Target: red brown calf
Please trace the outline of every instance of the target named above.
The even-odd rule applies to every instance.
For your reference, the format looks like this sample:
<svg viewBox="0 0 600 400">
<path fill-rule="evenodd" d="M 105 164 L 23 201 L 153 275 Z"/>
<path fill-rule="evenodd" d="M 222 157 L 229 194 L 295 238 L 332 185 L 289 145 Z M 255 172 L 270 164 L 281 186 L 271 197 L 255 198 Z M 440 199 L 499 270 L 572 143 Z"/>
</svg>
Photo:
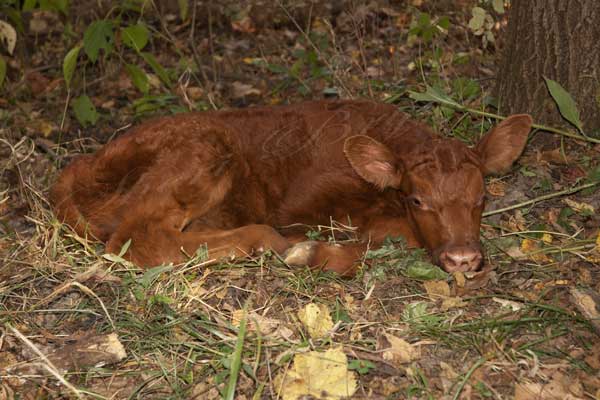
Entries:
<svg viewBox="0 0 600 400">
<path fill-rule="evenodd" d="M 51 191 L 51 200 L 58 218 L 68 224 L 81 235 L 90 234 L 107 243 L 107 252 L 118 252 L 125 242 L 132 239 L 126 257 L 142 266 L 181 261 L 205 244 L 211 257 L 241 256 L 268 249 L 287 256 L 288 260 L 351 275 L 367 246 L 377 246 L 388 236 L 404 236 L 410 245 L 428 248 L 435 262 L 448 271 L 477 270 L 483 261 L 479 240 L 480 219 L 484 206 L 484 175 L 504 172 L 519 157 L 526 143 L 532 121 L 528 115 L 511 116 L 495 127 L 472 149 L 455 139 L 442 138 L 423 125 L 410 119 L 393 106 L 367 101 L 315 101 L 296 105 L 182 114 L 145 122 L 106 145 L 95 154 L 81 156 L 64 169 Z M 329 225 L 332 219 L 357 226 L 363 243 L 339 247 L 321 242 L 298 243 L 299 237 L 278 228 L 292 224 Z"/>
</svg>

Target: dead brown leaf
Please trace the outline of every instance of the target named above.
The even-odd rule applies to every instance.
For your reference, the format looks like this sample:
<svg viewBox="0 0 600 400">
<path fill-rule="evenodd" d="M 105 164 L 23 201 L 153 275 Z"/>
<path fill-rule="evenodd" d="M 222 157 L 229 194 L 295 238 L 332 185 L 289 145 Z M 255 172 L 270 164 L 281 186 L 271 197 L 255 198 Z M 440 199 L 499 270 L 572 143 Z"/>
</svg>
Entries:
<svg viewBox="0 0 600 400">
<path fill-rule="evenodd" d="M 424 281 L 423 285 L 426 291 L 434 301 L 440 297 L 446 297 L 450 296 L 450 288 L 448 284 L 445 280 L 434 280 L 430 281 Z"/>
<path fill-rule="evenodd" d="M 562 200 L 565 203 L 571 208 L 577 212 L 581 213 L 582 212 L 587 212 L 593 214 L 595 211 L 594 207 L 584 202 L 578 202 L 569 198 L 566 198 Z"/>
<path fill-rule="evenodd" d="M 558 372 L 551 377 L 550 381 L 546 383 L 526 382 L 518 383 L 515 387 L 515 400 L 583 400 L 583 388 L 580 381 L 576 379 Z"/>
<path fill-rule="evenodd" d="M 592 349 L 588 352 L 588 354 L 584 359 L 587 364 L 592 368 L 598 370 L 600 370 L 600 342 L 598 342 L 593 345 Z"/>
<path fill-rule="evenodd" d="M 494 180 L 489 182 L 486 186 L 487 192 L 493 196 L 498 197 L 506 196 L 505 195 L 505 193 L 507 185 L 505 182 L 498 180 Z"/>
<path fill-rule="evenodd" d="M 377 346 L 384 351 L 382 355 L 384 360 L 389 361 L 398 366 L 405 364 L 420 358 L 421 356 L 421 351 L 419 346 L 412 345 L 403 339 L 387 333 L 382 336 Z"/>
<path fill-rule="evenodd" d="M 239 17 L 241 18 L 235 20 L 231 22 L 232 29 L 239 32 L 246 33 L 252 33 L 256 32 L 256 27 L 253 21 L 249 15 L 243 15 Z"/>
<path fill-rule="evenodd" d="M 557 148 L 552 150 L 542 151 L 539 155 L 539 161 L 543 161 L 548 163 L 561 164 L 569 164 L 570 161 L 566 155 L 562 152 L 560 148 Z"/>
<path fill-rule="evenodd" d="M 453 308 L 460 308 L 465 307 L 468 303 L 464 301 L 461 297 L 447 297 L 442 301 L 441 308 L 442 311 L 446 311 Z"/>
<path fill-rule="evenodd" d="M 247 84 L 238 81 L 232 82 L 232 98 L 242 98 L 247 96 L 256 95 L 260 95 L 262 92 L 251 85 Z"/>
<path fill-rule="evenodd" d="M 591 289 L 580 289 L 574 287 L 570 289 L 571 299 L 573 303 L 586 319 L 588 319 L 598 333 L 600 333 L 600 295 Z"/>
<path fill-rule="evenodd" d="M 515 232 L 522 231 L 526 230 L 526 221 L 522 214 L 521 210 L 516 210 L 514 214 L 510 216 L 508 222 L 504 224 L 511 232 Z"/>
<path fill-rule="evenodd" d="M 466 279 L 464 273 L 459 271 L 457 271 L 453 273 L 453 276 L 458 287 L 464 287 L 466 282 Z"/>
</svg>

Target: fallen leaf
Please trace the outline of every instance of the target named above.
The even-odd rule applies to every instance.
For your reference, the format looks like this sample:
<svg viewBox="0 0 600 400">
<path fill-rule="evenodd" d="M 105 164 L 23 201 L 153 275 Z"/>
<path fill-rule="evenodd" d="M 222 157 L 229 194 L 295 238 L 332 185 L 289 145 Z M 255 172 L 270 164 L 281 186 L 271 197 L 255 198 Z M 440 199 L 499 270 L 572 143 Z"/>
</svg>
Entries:
<svg viewBox="0 0 600 400">
<path fill-rule="evenodd" d="M 583 400 L 583 391 L 580 383 L 576 378 L 574 379 L 560 373 L 556 373 L 551 378 L 548 383 L 523 382 L 515 385 L 515 400 Z"/>
<path fill-rule="evenodd" d="M 51 80 L 47 77 L 37 71 L 27 73 L 26 78 L 28 84 L 30 88 L 32 93 L 37 96 L 47 90 L 47 89 L 50 84 Z"/>
<path fill-rule="evenodd" d="M 442 311 L 446 311 L 453 308 L 460 308 L 465 307 L 468 303 L 464 301 L 461 297 L 447 297 L 442 301 L 441 308 Z"/>
<path fill-rule="evenodd" d="M 594 264 L 600 264 L 600 231 L 599 229 L 595 242 L 595 246 L 586 256 L 586 260 Z"/>
<path fill-rule="evenodd" d="M 445 280 L 434 280 L 430 281 L 426 281 L 422 283 L 425 289 L 430 296 L 434 300 L 439 297 L 446 297 L 450 296 L 450 288 L 448 284 Z"/>
<path fill-rule="evenodd" d="M 4 43 L 7 51 L 11 56 L 16 45 L 17 37 L 17 33 L 13 26 L 8 23 L 4 21 L 0 20 L 0 41 Z"/>
<path fill-rule="evenodd" d="M 53 132 L 58 130 L 58 127 L 48 121 L 39 119 L 41 120 L 36 120 L 31 122 L 27 128 L 33 135 L 42 136 L 46 138 L 50 136 Z"/>
<path fill-rule="evenodd" d="M 467 279 L 464 288 L 459 288 L 457 295 L 461 295 L 464 293 L 484 287 L 491 281 L 494 282 L 496 279 L 496 274 L 494 270 L 490 266 L 486 265 L 481 271 L 473 272 L 467 272 L 465 275 Z"/>
<path fill-rule="evenodd" d="M 188 87 L 184 90 L 190 99 L 196 101 L 202 98 L 204 94 L 204 92 L 202 88 L 198 87 L 195 87 L 191 86 L 193 87 Z"/>
<path fill-rule="evenodd" d="M 466 279 L 464 273 L 460 271 L 457 271 L 453 273 L 453 276 L 458 287 L 464 287 L 466 282 Z"/>
<path fill-rule="evenodd" d="M 261 91 L 248 84 L 245 84 L 238 81 L 232 82 L 232 98 L 241 98 L 246 96 L 255 95 L 260 95 Z"/>
<path fill-rule="evenodd" d="M 240 18 L 231 22 L 232 29 L 235 31 L 246 33 L 252 33 L 256 32 L 256 28 L 253 21 L 252 20 L 249 15 L 244 15 Z"/>
<path fill-rule="evenodd" d="M 511 247 L 506 250 L 506 254 L 512 258 L 518 260 L 527 258 L 527 255 L 522 251 L 520 247 L 515 245 Z"/>
<path fill-rule="evenodd" d="M 579 213 L 584 212 L 593 214 L 595 211 L 594 207 L 592 205 L 582 202 L 578 202 L 568 198 L 566 198 L 562 200 L 565 203 L 571 208 L 577 212 Z"/>
<path fill-rule="evenodd" d="M 570 160 L 562 153 L 560 147 L 552 150 L 542 151 L 539 155 L 539 161 L 544 161 L 549 163 L 562 164 L 569 164 Z"/>
<path fill-rule="evenodd" d="M 505 196 L 505 192 L 507 185 L 505 182 L 498 180 L 493 180 L 486 185 L 487 192 L 493 196 L 498 197 L 500 197 Z"/>
<path fill-rule="evenodd" d="M 600 370 L 600 342 L 596 342 L 588 353 L 586 357 L 584 359 L 587 364 L 592 368 L 598 370 Z"/>
<path fill-rule="evenodd" d="M 450 393 L 452 388 L 454 385 L 459 375 L 453 368 L 451 365 L 443 361 L 440 361 L 440 370 L 441 368 L 440 378 L 442 382 L 442 386 L 445 393 Z"/>
<path fill-rule="evenodd" d="M 46 20 L 41 18 L 37 18 L 33 17 L 29 22 L 29 31 L 33 33 L 38 34 L 47 33 L 48 31 L 48 24 Z"/>
<path fill-rule="evenodd" d="M 506 224 L 507 228 L 512 232 L 515 232 L 522 231 L 526 230 L 526 221 L 522 214 L 521 210 L 516 210 L 514 214 L 510 216 L 508 221 Z"/>
<path fill-rule="evenodd" d="M 509 308 L 513 311 L 517 311 L 521 310 L 524 306 L 523 304 L 515 301 L 500 298 L 494 297 L 493 296 L 492 300 L 497 303 L 501 305 L 502 307 Z"/>
<path fill-rule="evenodd" d="M 322 338 L 329 334 L 334 325 L 330 315 L 330 312 L 327 306 L 323 304 L 318 304 L 310 303 L 297 313 L 300 320 L 304 325 L 308 331 L 309 335 L 313 338 Z"/>
<path fill-rule="evenodd" d="M 570 282 L 569 280 L 552 280 L 548 281 L 544 281 L 536 283 L 533 287 L 536 291 L 540 291 L 545 290 L 549 288 L 560 286 L 567 286 L 571 283 Z"/>
<path fill-rule="evenodd" d="M 552 260 L 550 257 L 540 251 L 541 250 L 536 241 L 532 239 L 523 239 L 521 246 L 521 251 L 530 259 L 535 262 L 544 263 L 551 262 Z"/>
<path fill-rule="evenodd" d="M 581 289 L 573 287 L 569 289 L 572 302 L 582 314 L 594 327 L 599 334 L 600 332 L 600 294 L 599 294 L 591 289 Z"/>
<path fill-rule="evenodd" d="M 259 64 L 262 60 L 262 58 L 261 58 L 246 57 L 241 60 L 246 64 L 252 65 Z"/>
<path fill-rule="evenodd" d="M 349 313 L 351 314 L 358 313 L 360 309 L 360 306 L 354 297 L 350 294 L 346 294 L 343 298 L 344 302 L 344 306 Z"/>
<path fill-rule="evenodd" d="M 384 76 L 384 72 L 382 68 L 378 66 L 370 66 L 366 68 L 365 72 L 368 77 L 374 78 L 378 78 Z"/>
<path fill-rule="evenodd" d="M 279 320 L 266 317 L 260 315 L 255 312 L 251 312 L 246 315 L 247 327 L 248 331 L 259 331 L 263 335 L 268 335 L 273 333 L 277 331 L 280 326 L 283 325 L 283 322 Z M 244 315 L 244 309 L 240 309 L 236 310 L 232 313 L 232 325 L 238 327 Z"/>
<path fill-rule="evenodd" d="M 161 86 L 161 82 L 159 77 L 158 76 L 154 74 L 149 73 L 147 74 L 146 74 L 148 81 L 151 87 L 155 88 L 159 88 Z"/>
<path fill-rule="evenodd" d="M 338 347 L 324 352 L 311 351 L 307 353 L 295 355 L 292 367 L 288 370 L 280 373 L 275 379 L 275 387 L 281 397 L 285 400 L 296 400 L 308 396 L 312 396 L 317 399 L 338 399 L 342 397 L 351 397 L 357 389 L 356 377 L 354 373 L 348 371 L 348 364 L 347 357 L 342 348 Z"/>
<path fill-rule="evenodd" d="M 382 356 L 384 360 L 392 362 L 399 366 L 420 358 L 421 354 L 420 347 L 412 345 L 403 339 L 387 333 L 383 334 L 389 346 L 387 347 L 383 347 L 383 351 Z"/>
<path fill-rule="evenodd" d="M 548 233 L 544 233 L 542 236 L 541 240 L 546 244 L 551 244 L 553 240 L 553 236 L 552 235 Z"/>
</svg>

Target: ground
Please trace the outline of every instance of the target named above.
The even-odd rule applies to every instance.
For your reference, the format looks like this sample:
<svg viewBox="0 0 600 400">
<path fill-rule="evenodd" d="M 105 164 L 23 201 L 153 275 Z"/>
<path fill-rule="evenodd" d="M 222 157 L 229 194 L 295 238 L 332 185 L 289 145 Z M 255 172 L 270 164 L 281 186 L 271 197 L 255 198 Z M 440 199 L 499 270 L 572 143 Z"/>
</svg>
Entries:
<svg viewBox="0 0 600 400">
<path fill-rule="evenodd" d="M 97 1 L 43 2 L 49 10 L 16 11 L 7 1 L 3 9 L 9 23 L 18 28 L 15 52 L 2 51 L 8 68 L 0 102 L 0 318 L 0 398 L 201 399 L 226 398 L 249 399 L 296 398 L 285 390 L 329 377 L 324 386 L 302 393 L 319 398 L 335 398 L 334 383 L 342 383 L 341 395 L 353 392 L 352 398 L 411 399 L 600 399 L 600 342 L 596 301 L 600 290 L 599 209 L 600 145 L 560 134 L 574 132 L 567 127 L 556 127 L 559 132 L 535 130 L 522 158 L 510 173 L 487 181 L 488 203 L 482 229 L 487 269 L 476 276 L 444 275 L 430 268 L 423 253 L 405 250 L 399 241 L 370 254 L 360 274 L 351 280 L 288 266 L 273 254 L 207 266 L 200 253 L 184 265 L 164 266 L 144 271 L 113 255 L 104 255 L 102 244 L 78 236 L 53 218 L 47 199 L 48 188 L 62 166 L 79 153 L 91 152 L 131 125 L 150 116 L 193 110 L 287 103 L 326 97 L 369 98 L 390 102 L 447 135 L 472 143 L 496 121 L 481 113 L 503 114 L 494 107 L 494 81 L 506 16 L 495 1 L 348 1 L 148 2 L 132 0 L 117 3 Z M 429 85 L 462 105 L 458 108 L 437 102 L 416 101 L 410 91 L 423 92 Z M 85 38 L 84 31 L 103 18 L 111 34 Z M 338 377 L 319 357 L 326 353 L 343 372 Z M 472 19 L 474 6 L 483 6 L 485 24 Z M 121 29 L 139 22 L 148 28 L 145 34 Z M 64 61 L 68 51 L 85 44 L 72 61 Z M 332 230 L 308 233 L 327 241 Z M 93 47 L 101 48 L 95 63 Z"/>
</svg>

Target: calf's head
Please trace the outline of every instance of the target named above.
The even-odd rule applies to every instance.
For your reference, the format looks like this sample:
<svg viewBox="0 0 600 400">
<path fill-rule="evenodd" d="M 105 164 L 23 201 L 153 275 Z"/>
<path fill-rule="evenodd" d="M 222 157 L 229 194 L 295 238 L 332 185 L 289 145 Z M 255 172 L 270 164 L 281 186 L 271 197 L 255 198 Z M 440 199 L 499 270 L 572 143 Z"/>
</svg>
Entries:
<svg viewBox="0 0 600 400">
<path fill-rule="evenodd" d="M 475 147 L 470 148 L 456 139 L 435 139 L 421 142 L 414 147 L 395 154 L 392 149 L 370 137 L 360 135 L 347 138 L 343 148 L 350 163 L 359 176 L 382 190 L 388 188 L 394 189 L 403 200 L 408 220 L 416 237 L 430 252 L 434 260 L 447 271 L 475 271 L 482 265 L 483 255 L 479 240 L 480 223 L 485 201 L 484 175 L 505 172 L 521 154 L 525 146 L 532 122 L 529 115 L 514 115 L 504 120 L 483 137 Z"/>
</svg>

